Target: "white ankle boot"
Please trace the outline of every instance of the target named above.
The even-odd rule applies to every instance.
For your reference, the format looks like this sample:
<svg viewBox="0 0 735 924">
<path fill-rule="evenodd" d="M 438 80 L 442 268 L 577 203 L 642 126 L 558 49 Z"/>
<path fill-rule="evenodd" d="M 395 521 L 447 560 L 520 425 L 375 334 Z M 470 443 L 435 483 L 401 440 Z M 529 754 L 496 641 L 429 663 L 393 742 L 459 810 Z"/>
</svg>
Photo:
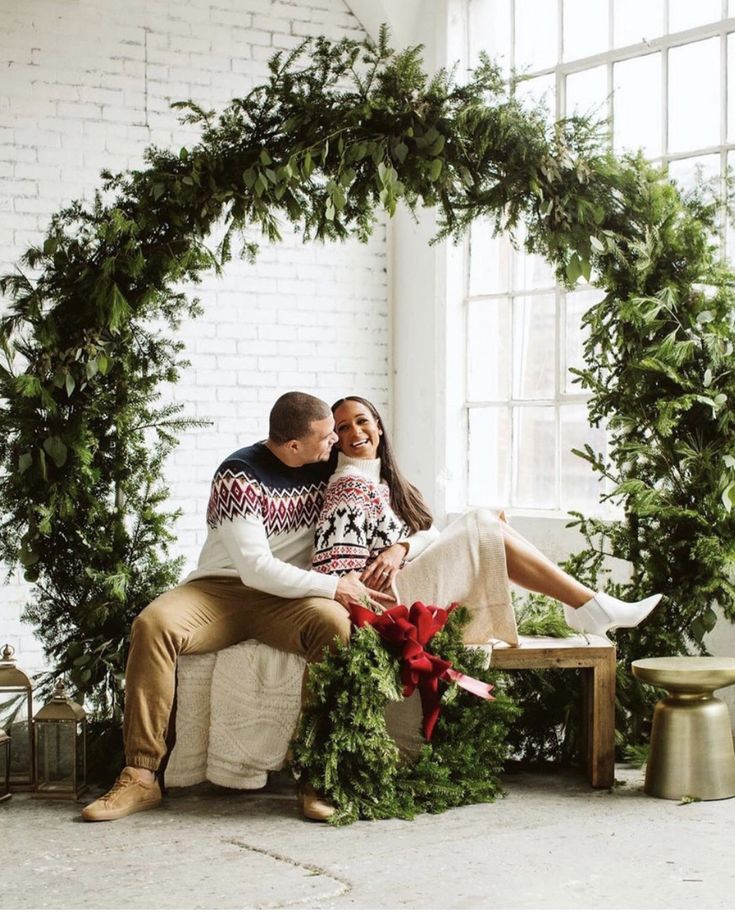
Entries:
<svg viewBox="0 0 735 924">
<path fill-rule="evenodd" d="M 578 631 L 601 636 L 608 631 L 619 628 L 633 628 L 643 621 L 652 611 L 662 599 L 662 594 L 657 594 L 635 603 L 625 602 L 599 591 L 590 601 L 575 609 L 565 605 L 564 607 L 566 622 L 572 628 Z"/>
</svg>

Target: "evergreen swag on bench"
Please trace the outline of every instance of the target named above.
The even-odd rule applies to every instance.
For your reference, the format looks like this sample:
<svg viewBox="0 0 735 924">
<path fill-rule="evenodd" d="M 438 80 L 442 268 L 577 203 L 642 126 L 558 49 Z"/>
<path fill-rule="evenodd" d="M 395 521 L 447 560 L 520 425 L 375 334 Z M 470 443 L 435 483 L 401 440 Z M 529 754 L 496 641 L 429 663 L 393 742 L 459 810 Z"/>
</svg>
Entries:
<svg viewBox="0 0 735 924">
<path fill-rule="evenodd" d="M 455 806 L 493 801 L 500 792 L 499 777 L 508 754 L 507 735 L 510 723 L 520 712 L 502 690 L 502 676 L 485 668 L 486 654 L 463 646 L 461 629 L 471 618 L 465 606 L 453 609 L 445 626 L 426 644 L 426 651 L 450 662 L 456 670 L 494 685 L 493 700 L 480 699 L 451 683 L 442 696 L 441 713 L 430 743 L 423 745 L 416 759 L 401 759 L 397 746 L 386 730 L 385 706 L 402 699 L 400 660 L 369 625 L 354 632 L 349 646 L 341 645 L 321 663 L 312 665 L 309 684 L 313 698 L 304 710 L 292 749 L 292 765 L 335 805 L 337 812 L 330 820 L 332 824 L 346 824 L 360 819 L 409 818 L 420 812 L 439 813 Z"/>
<path fill-rule="evenodd" d="M 436 209 L 440 237 L 462 238 L 477 217 L 491 217 L 499 231 L 527 225 L 527 247 L 549 259 L 564 283 L 590 280 L 606 294 L 586 315 L 585 367 L 577 378 L 590 392 L 589 420 L 607 422 L 612 458 L 607 466 L 588 448 L 581 450 L 622 505 L 622 519 L 611 524 L 578 516 L 589 547 L 565 566 L 589 585 L 602 583 L 608 553 L 632 562 L 629 585 L 599 587 L 635 599 L 662 590 L 668 597 L 638 631 L 619 634 L 619 726 L 622 743 L 644 740 L 652 695 L 629 677 L 631 659 L 701 650 L 719 615 L 735 618 L 735 359 L 733 355 L 733 275 L 716 254 L 719 206 L 696 196 L 684 199 L 662 172 L 637 156 L 614 157 L 600 128 L 576 116 L 553 126 L 541 110 L 525 110 L 486 59 L 460 87 L 446 71 L 428 80 L 417 48 L 394 54 L 384 31 L 378 44 L 316 40 L 271 61 L 269 81 L 231 104 L 219 118 L 190 102 L 178 104 L 203 131 L 193 150 L 147 150 L 145 169 L 104 176 L 104 186 L 91 204 L 76 203 L 53 216 L 45 241 L 24 254 L 25 267 L 0 282 L 10 301 L 0 325 L 0 555 L 10 569 L 19 564 L 35 588 L 24 618 L 34 627 L 54 668 L 49 679 L 63 672 L 93 709 L 92 721 L 117 735 L 123 707 L 123 674 L 131 620 L 148 602 L 177 581 L 180 563 L 169 556 L 176 515 L 164 510 L 163 467 L 186 421 L 176 405 L 160 406 L 159 385 L 177 380 L 181 345 L 168 333 L 200 307 L 175 287 L 227 262 L 235 235 L 259 232 L 277 242 L 281 220 L 317 239 L 369 238 L 376 210 L 394 213 L 397 203 Z M 511 686 L 526 712 L 517 747 L 528 756 L 558 757 L 578 750 L 568 734 L 579 706 L 568 680 L 521 672 Z M 214 227 L 225 227 L 216 253 L 205 244 Z M 105 741 L 105 758 L 115 767 L 119 758 Z M 248 239 L 242 252 L 253 257 L 257 246 Z"/>
</svg>

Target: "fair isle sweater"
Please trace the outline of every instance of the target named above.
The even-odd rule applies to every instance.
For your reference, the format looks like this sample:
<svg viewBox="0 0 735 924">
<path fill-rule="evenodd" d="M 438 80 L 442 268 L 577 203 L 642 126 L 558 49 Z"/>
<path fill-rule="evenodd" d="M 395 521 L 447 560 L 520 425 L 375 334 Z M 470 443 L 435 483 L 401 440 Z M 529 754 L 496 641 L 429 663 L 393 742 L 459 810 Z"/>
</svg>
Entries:
<svg viewBox="0 0 735 924">
<path fill-rule="evenodd" d="M 330 479 L 316 528 L 313 568 L 326 574 L 343 575 L 352 571 L 362 572 L 380 552 L 401 541 L 409 548 L 404 562 L 415 558 L 440 534 L 435 526 L 410 536 L 408 527 L 391 508 L 389 487 L 380 480 L 381 463 L 379 459 L 374 460 L 351 458 L 339 452 L 337 467 Z"/>
<path fill-rule="evenodd" d="M 183 583 L 209 577 L 238 577 L 248 587 L 284 598 L 303 598 L 313 596 L 334 598 L 339 576 L 310 570 L 315 527 L 334 462 L 310 464 L 295 468 L 285 465 L 262 442 L 236 451 L 221 463 L 213 479 L 207 513 L 208 532 L 196 569 L 185 578 Z"/>
</svg>

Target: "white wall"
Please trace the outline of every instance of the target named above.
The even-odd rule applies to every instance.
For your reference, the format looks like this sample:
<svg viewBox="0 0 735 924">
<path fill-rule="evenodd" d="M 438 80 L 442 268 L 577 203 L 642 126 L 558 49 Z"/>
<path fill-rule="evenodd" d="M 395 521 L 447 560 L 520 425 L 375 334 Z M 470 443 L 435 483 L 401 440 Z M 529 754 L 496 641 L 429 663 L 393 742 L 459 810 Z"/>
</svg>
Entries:
<svg viewBox="0 0 735 924">
<path fill-rule="evenodd" d="M 140 166 L 147 144 L 176 149 L 195 140 L 196 132 L 179 124 L 169 102 L 191 97 L 205 107 L 223 108 L 232 97 L 244 95 L 267 76 L 267 60 L 279 49 L 292 49 L 307 35 L 363 39 L 362 27 L 342 0 L 306 0 L 292 3 L 263 0 L 190 0 L 183 5 L 164 0 L 0 0 L 0 274 L 9 270 L 27 246 L 40 240 L 50 217 L 62 204 L 94 192 L 102 168 L 117 170 Z M 192 566 L 204 536 L 208 487 L 214 468 L 229 451 L 264 437 L 268 409 L 277 395 L 290 389 L 305 389 L 329 400 L 356 389 L 384 407 L 389 403 L 389 327 L 386 228 L 379 224 L 370 244 L 303 245 L 297 235 L 287 235 L 283 246 L 264 247 L 255 267 L 234 260 L 222 279 L 206 278 L 196 291 L 206 309 L 203 317 L 185 324 L 181 332 L 191 364 L 170 394 L 184 404 L 184 413 L 214 419 L 212 429 L 185 434 L 167 469 L 175 505 L 183 508 L 176 547 Z M 9 584 L 0 585 L 0 641 L 15 645 L 21 665 L 32 672 L 42 668 L 42 652 L 20 615 L 28 590 L 13 574 Z"/>
</svg>

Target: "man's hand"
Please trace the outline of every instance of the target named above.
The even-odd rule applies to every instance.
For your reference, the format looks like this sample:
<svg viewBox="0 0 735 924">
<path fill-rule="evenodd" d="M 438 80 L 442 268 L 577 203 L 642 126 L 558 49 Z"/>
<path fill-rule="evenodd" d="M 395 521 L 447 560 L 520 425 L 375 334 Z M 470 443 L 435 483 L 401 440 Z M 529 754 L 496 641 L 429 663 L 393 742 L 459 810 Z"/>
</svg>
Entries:
<svg viewBox="0 0 735 924">
<path fill-rule="evenodd" d="M 407 547 L 401 543 L 397 543 L 380 553 L 376 558 L 364 571 L 361 576 L 361 580 L 365 585 L 373 590 L 387 592 L 391 589 L 395 576 L 400 569 L 408 551 Z"/>
<path fill-rule="evenodd" d="M 395 603 L 395 597 L 369 588 L 362 583 L 357 572 L 352 572 L 339 578 L 334 599 L 348 610 L 350 603 L 361 604 L 365 597 L 369 597 L 381 604 L 390 604 Z"/>
</svg>

